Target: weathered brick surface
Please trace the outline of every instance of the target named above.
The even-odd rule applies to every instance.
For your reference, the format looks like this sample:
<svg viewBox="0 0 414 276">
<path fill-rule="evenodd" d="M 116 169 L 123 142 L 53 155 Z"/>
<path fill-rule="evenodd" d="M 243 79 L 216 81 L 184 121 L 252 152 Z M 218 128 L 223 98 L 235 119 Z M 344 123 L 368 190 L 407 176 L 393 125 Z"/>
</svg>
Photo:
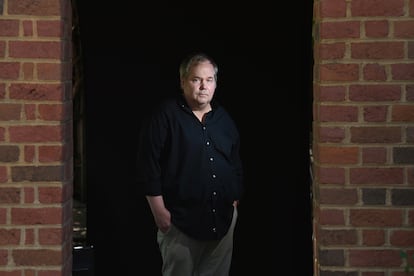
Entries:
<svg viewBox="0 0 414 276">
<path fill-rule="evenodd" d="M 14 146 L 10 145 L 11 146 L 5 145 L 0 145 L 0 162 L 15 162 L 19 160 L 20 151 L 18 146 Z"/>
<path fill-rule="evenodd" d="M 396 164 L 414 164 L 414 146 L 412 147 L 397 147 L 393 149 L 393 159 Z"/>
<path fill-rule="evenodd" d="M 356 189 L 352 189 L 330 188 L 332 189 L 326 188 L 321 188 L 319 192 L 319 199 L 320 203 L 325 204 L 336 204 L 341 205 L 346 204 L 353 205 L 357 203 L 358 198 Z"/>
<path fill-rule="evenodd" d="M 387 193 L 386 189 L 381 188 L 378 188 L 374 189 L 362 189 L 362 201 L 364 205 L 385 205 L 386 203 L 386 199 Z"/>
<path fill-rule="evenodd" d="M 17 245 L 20 243 L 21 231 L 22 230 L 16 229 L 0 229 L 0 246 L 11 245 Z"/>
<path fill-rule="evenodd" d="M 27 181 L 36 182 L 41 181 L 45 182 L 54 181 L 58 181 L 63 179 L 63 168 L 60 166 L 17 166 L 11 168 L 11 177 L 14 182 L 20 182 Z"/>
<path fill-rule="evenodd" d="M 72 95 L 71 78 L 72 74 L 71 51 L 71 1 L 61 0 L 5 0 L 0 2 L 0 99 L 0 266 L 0 276 L 71 276 L 72 212 L 71 207 L 72 193 L 71 182 L 73 170 L 71 155 L 73 132 L 70 126 L 72 122 Z"/>
<path fill-rule="evenodd" d="M 344 251 L 342 250 L 321 250 L 319 253 L 319 258 L 321 265 L 328 266 L 342 266 L 345 264 L 345 260 Z"/>
<path fill-rule="evenodd" d="M 375 230 L 369 229 L 367 229 L 362 231 L 362 244 L 365 246 L 383 246 L 385 243 L 386 239 L 385 235 L 385 231 L 380 229 L 373 229 Z"/>
<path fill-rule="evenodd" d="M 349 217 L 349 222 L 351 226 L 358 227 L 399 227 L 403 225 L 403 214 L 401 210 L 397 209 L 384 209 L 380 208 L 376 209 L 370 209 L 364 208 L 366 209 L 354 209 L 350 210 Z"/>
<path fill-rule="evenodd" d="M 8 204 L 12 203 L 16 204 L 20 203 L 21 197 L 21 190 L 20 188 L 2 187 L 0 185 L 0 204 L 3 204 L 8 203 Z"/>
<path fill-rule="evenodd" d="M 345 215 L 343 210 L 331 209 L 323 209 L 325 210 L 320 210 L 319 215 L 319 223 L 322 225 L 345 225 Z"/>
<path fill-rule="evenodd" d="M 350 132 L 351 138 L 351 142 L 357 144 L 372 143 L 381 143 L 385 144 L 390 143 L 398 143 L 402 141 L 401 128 L 399 127 L 386 127 L 388 126 L 381 127 L 373 126 L 371 127 L 351 127 Z"/>
<path fill-rule="evenodd" d="M 27 0 L 8 0 L 8 14 L 17 15 L 30 15 L 47 16 L 60 15 L 60 9 L 61 5 L 60 1 L 50 0 L 35 1 Z"/>
<path fill-rule="evenodd" d="M 355 249 L 356 250 L 349 250 L 349 262 L 351 266 L 358 267 L 376 267 L 380 268 L 393 267 L 400 267 L 402 261 L 397 250 L 393 250 L 391 249 L 387 250 L 381 249 L 375 250 L 377 249 L 363 249 L 359 250 Z"/>
<path fill-rule="evenodd" d="M 15 225 L 39 225 L 58 224 L 62 223 L 62 212 L 61 208 L 46 207 L 42 208 L 12 208 L 11 213 L 12 217 L 10 222 Z"/>
<path fill-rule="evenodd" d="M 379 185 L 383 184 L 387 185 L 398 184 L 403 184 L 404 178 L 404 168 L 387 168 L 389 167 L 381 168 L 372 168 L 368 167 L 366 168 L 361 168 L 354 168 L 350 170 L 350 184 L 360 184 Z"/>
<path fill-rule="evenodd" d="M 362 162 L 365 164 L 385 164 L 387 161 L 387 149 L 384 147 L 366 147 L 362 148 Z"/>
<path fill-rule="evenodd" d="M 354 84 L 349 86 L 349 100 L 357 102 L 380 102 L 399 101 L 401 98 L 401 87 L 397 85 L 387 84 L 366 84 L 362 85 Z"/>
<path fill-rule="evenodd" d="M 59 250 L 41 249 L 18 249 L 13 251 L 12 255 L 16 265 L 21 266 L 54 266 L 62 264 L 61 254 Z"/>
<path fill-rule="evenodd" d="M 356 245 L 358 240 L 357 235 L 357 233 L 355 229 L 346 230 L 344 229 L 335 229 L 333 230 L 323 230 L 319 231 L 319 239 L 321 244 L 327 246 L 336 246 L 340 245 L 345 246 L 352 245 Z"/>
<path fill-rule="evenodd" d="M 391 200 L 392 204 L 396 206 L 414 206 L 414 189 L 410 188 L 411 189 L 392 189 Z"/>
</svg>

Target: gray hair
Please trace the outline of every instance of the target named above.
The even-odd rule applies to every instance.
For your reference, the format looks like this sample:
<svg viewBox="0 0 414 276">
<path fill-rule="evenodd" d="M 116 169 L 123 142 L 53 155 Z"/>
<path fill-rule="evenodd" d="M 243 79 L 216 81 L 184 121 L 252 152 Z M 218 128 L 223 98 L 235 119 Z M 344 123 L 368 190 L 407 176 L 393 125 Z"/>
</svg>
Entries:
<svg viewBox="0 0 414 276">
<path fill-rule="evenodd" d="M 218 66 L 214 60 L 210 57 L 207 55 L 203 53 L 197 53 L 187 56 L 181 63 L 179 69 L 180 80 L 182 80 L 186 78 L 192 66 L 193 66 L 202 62 L 208 61 L 209 62 L 213 65 L 214 71 L 214 78 L 217 83 Z"/>
</svg>

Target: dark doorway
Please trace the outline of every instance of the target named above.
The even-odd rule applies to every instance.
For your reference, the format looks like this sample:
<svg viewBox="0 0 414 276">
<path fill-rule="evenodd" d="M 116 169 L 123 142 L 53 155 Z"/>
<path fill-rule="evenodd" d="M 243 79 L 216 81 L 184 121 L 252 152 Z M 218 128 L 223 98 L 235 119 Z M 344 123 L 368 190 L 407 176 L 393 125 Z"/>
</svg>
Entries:
<svg viewBox="0 0 414 276">
<path fill-rule="evenodd" d="M 312 1 L 288 1 L 268 3 L 254 2 L 242 3 L 175 1 L 165 1 L 141 4 L 136 2 L 105 5 L 102 1 L 77 1 L 83 54 L 86 111 L 85 146 L 87 159 L 86 180 L 88 192 L 87 207 L 87 243 L 94 248 L 94 269 L 97 275 L 131 275 L 159 276 L 161 263 L 156 243 L 154 223 L 145 199 L 134 184 L 134 172 L 137 137 L 143 119 L 158 100 L 178 90 L 178 63 L 189 51 L 202 50 L 215 58 L 219 65 L 219 77 L 216 95 L 234 117 L 242 135 L 242 154 L 245 170 L 246 195 L 240 206 L 239 217 L 231 275 L 244 275 L 250 271 L 257 275 L 277 275 L 279 271 L 290 270 L 289 275 L 313 275 L 309 150 L 311 118 L 312 60 Z"/>
</svg>

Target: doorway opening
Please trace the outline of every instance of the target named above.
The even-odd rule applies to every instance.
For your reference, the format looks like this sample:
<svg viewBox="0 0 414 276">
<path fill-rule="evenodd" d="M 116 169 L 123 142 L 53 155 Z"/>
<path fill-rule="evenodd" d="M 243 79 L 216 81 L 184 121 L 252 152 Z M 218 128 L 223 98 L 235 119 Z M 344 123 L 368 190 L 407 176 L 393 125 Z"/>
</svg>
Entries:
<svg viewBox="0 0 414 276">
<path fill-rule="evenodd" d="M 184 54 L 191 50 L 204 50 L 220 63 L 218 98 L 235 117 L 243 137 L 243 154 L 245 162 L 247 191 L 246 200 L 240 208 L 240 229 L 236 234 L 233 275 L 238 275 L 253 266 L 258 274 L 269 275 L 278 264 L 305 271 L 299 275 L 311 275 L 313 263 L 312 250 L 310 157 L 312 85 L 312 55 L 311 44 L 312 4 L 305 0 L 302 7 L 296 2 L 278 4 L 278 10 L 296 10 L 295 16 L 300 22 L 298 29 L 282 28 L 271 6 L 238 5 L 237 10 L 227 11 L 218 3 L 212 20 L 198 20 L 194 13 L 198 3 L 185 3 L 174 5 L 169 1 L 162 1 L 153 6 L 129 9 L 121 5 L 104 6 L 96 13 L 97 3 L 74 0 L 74 9 L 81 7 L 74 16 L 74 69 L 74 137 L 75 155 L 74 208 L 78 202 L 85 212 L 82 239 L 76 241 L 84 245 L 93 244 L 96 256 L 95 267 L 97 274 L 118 273 L 125 275 L 136 275 L 136 267 L 145 275 L 158 275 L 160 262 L 153 230 L 153 221 L 146 202 L 133 187 L 134 173 L 135 144 L 141 119 L 148 113 L 150 106 L 169 93 L 177 83 L 177 66 Z M 146 260 L 138 260 L 135 255 L 117 253 L 130 252 L 131 247 L 145 255 Z M 249 20 L 255 13 L 259 14 L 256 20 Z M 227 21 L 230 13 L 235 16 L 232 21 Z M 275 251 L 267 253 L 270 244 Z M 299 173 L 291 174 L 292 167 Z M 270 221 L 278 222 L 272 225 L 266 225 Z M 253 254 L 245 248 L 255 250 Z"/>
</svg>

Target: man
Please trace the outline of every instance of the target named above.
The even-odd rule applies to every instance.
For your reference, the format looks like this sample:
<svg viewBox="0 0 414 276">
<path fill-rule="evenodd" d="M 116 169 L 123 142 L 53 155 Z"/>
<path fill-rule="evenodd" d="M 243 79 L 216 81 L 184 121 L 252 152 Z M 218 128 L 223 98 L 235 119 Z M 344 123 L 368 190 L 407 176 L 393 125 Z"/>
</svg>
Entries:
<svg viewBox="0 0 414 276">
<path fill-rule="evenodd" d="M 163 276 L 225 276 L 229 273 L 233 249 L 233 234 L 237 217 L 237 205 L 242 195 L 242 165 L 239 154 L 240 140 L 238 129 L 228 113 L 214 98 L 217 82 L 218 65 L 204 53 L 188 56 L 179 66 L 180 84 L 182 93 L 166 100 L 156 109 L 142 132 L 139 154 L 138 175 L 156 224 L 158 228 L 157 239 L 163 262 L 162 269 Z"/>
</svg>

